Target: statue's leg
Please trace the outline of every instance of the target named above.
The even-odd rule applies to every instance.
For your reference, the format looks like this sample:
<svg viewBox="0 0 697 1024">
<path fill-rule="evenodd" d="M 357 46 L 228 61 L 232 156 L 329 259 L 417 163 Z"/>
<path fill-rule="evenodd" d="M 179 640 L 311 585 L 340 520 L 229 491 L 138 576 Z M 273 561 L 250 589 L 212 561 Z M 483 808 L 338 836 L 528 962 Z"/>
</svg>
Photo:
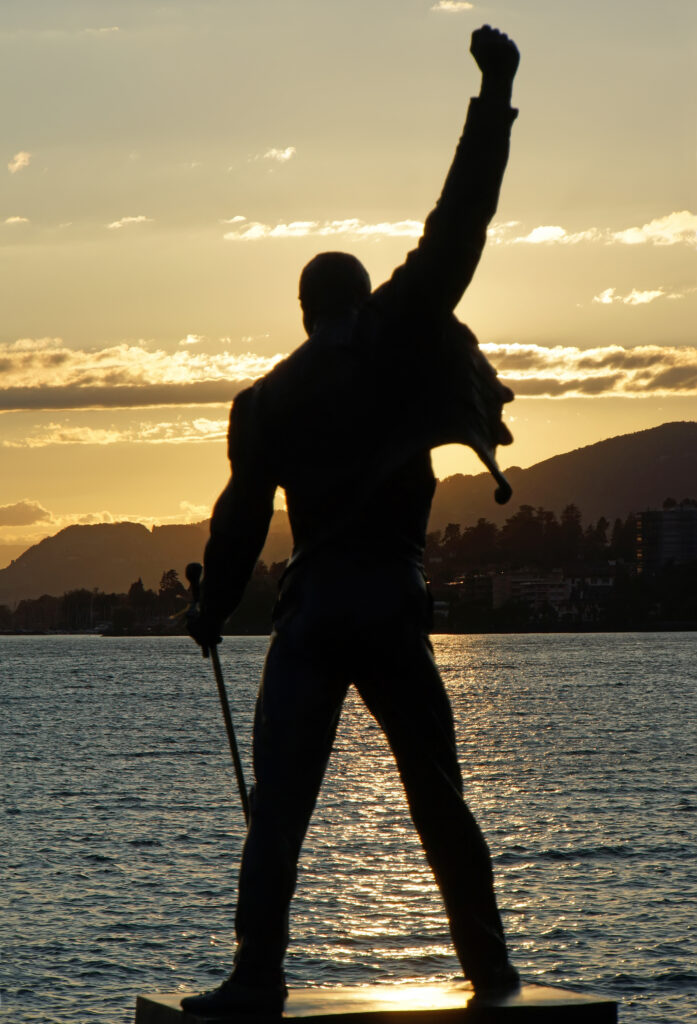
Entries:
<svg viewBox="0 0 697 1024">
<path fill-rule="evenodd" d="M 256 707 L 253 744 L 255 783 L 250 795 L 250 823 L 241 861 L 236 922 L 238 944 L 234 977 L 242 983 L 261 987 L 277 985 L 282 979 L 282 964 L 288 941 L 288 909 L 295 888 L 298 857 L 333 744 L 347 683 L 330 675 L 322 659 L 296 635 L 289 639 L 279 632 L 272 637 Z"/>
<path fill-rule="evenodd" d="M 462 780 L 457 755 L 451 707 L 437 668 L 427 636 L 415 634 L 409 639 L 402 637 L 364 672 L 357 689 L 385 732 L 396 759 L 414 821 L 446 906 L 455 948 L 466 975 L 477 988 L 497 987 L 498 979 L 516 974 L 509 968 L 504 933 L 494 894 L 491 860 L 487 844 L 462 795 Z"/>
</svg>

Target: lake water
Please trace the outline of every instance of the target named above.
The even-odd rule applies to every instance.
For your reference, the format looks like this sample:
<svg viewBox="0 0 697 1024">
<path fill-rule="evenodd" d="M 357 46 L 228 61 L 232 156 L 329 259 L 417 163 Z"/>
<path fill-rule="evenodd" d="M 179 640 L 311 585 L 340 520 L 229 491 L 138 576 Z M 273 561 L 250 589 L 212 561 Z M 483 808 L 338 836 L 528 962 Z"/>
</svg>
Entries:
<svg viewBox="0 0 697 1024">
<path fill-rule="evenodd" d="M 211 987 L 230 968 L 237 862 L 244 828 L 210 666 L 186 638 L 59 637 L 0 637 L 4 790 L 0 859 L 6 881 L 0 908 L 2 1007 L 10 1022 L 132 1022 L 136 992 Z M 499 897 L 514 959 L 525 979 L 604 993 L 621 1000 L 620 1020 L 637 1024 L 684 1024 L 697 1013 L 695 677 L 697 634 L 437 636 L 433 644 L 454 706 L 467 796 L 492 847 Z M 439 900 L 410 823 L 397 775 L 382 735 L 353 695 L 346 705 L 333 758 L 303 854 L 287 968 L 290 986 L 451 979 L 459 975 Z M 248 773 L 250 721 L 266 638 L 226 638 L 220 653 Z"/>
</svg>

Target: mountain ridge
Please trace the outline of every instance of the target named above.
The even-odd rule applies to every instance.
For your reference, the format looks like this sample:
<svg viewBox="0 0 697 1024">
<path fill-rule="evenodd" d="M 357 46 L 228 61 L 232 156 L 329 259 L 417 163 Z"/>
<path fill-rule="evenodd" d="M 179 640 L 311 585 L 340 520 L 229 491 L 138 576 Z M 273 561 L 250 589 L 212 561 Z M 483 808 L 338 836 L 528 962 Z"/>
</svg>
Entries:
<svg viewBox="0 0 697 1024">
<path fill-rule="evenodd" d="M 428 530 L 443 529 L 450 521 L 466 528 L 482 517 L 500 525 L 523 504 L 546 508 L 559 515 L 566 505 L 577 504 L 586 522 L 625 517 L 648 507 L 660 507 L 665 498 L 697 497 L 697 421 L 680 421 L 614 437 L 549 458 L 528 468 L 512 467 L 506 471 L 515 493 L 507 506 L 497 506 L 493 499 L 494 483 L 488 472 L 470 476 L 456 474 L 438 482 Z M 162 573 L 174 567 L 182 579 L 187 562 L 201 559 L 208 532 L 208 520 L 193 524 L 148 527 L 139 523 L 72 525 L 32 546 L 0 572 L 0 604 L 13 605 L 23 599 L 49 594 L 57 596 L 74 589 L 98 589 L 106 593 L 124 592 L 139 577 L 147 588 L 157 589 Z M 285 559 L 290 553 L 291 541 L 287 512 L 275 511 L 262 557 L 267 564 Z"/>
<path fill-rule="evenodd" d="M 513 498 L 507 506 L 494 505 L 492 496 L 494 487 L 489 474 L 484 472 L 475 476 L 454 475 L 439 482 L 433 504 L 429 529 L 442 529 L 449 521 L 471 526 L 482 516 L 500 525 L 522 504 L 550 509 L 558 515 L 567 504 L 576 504 L 581 510 L 585 521 L 595 521 L 602 515 L 612 521 L 649 507 L 660 507 L 666 497 L 697 497 L 697 421 L 677 421 L 640 431 L 619 435 L 551 457 L 524 469 L 514 466 L 505 471 L 513 489 Z"/>
</svg>

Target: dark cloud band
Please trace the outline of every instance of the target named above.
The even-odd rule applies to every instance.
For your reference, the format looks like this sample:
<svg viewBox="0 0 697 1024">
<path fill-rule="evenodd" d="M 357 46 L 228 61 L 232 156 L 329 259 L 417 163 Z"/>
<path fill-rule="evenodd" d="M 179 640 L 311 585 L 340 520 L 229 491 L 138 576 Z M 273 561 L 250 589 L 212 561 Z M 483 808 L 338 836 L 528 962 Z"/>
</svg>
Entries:
<svg viewBox="0 0 697 1024">
<path fill-rule="evenodd" d="M 143 408 L 161 406 L 179 406 L 231 403 L 238 392 L 253 382 L 249 379 L 235 381 L 204 381 L 187 384 L 166 384 L 115 386 L 67 386 L 34 388 L 28 387 L 17 387 L 0 390 L 0 411 L 128 408 Z"/>
<path fill-rule="evenodd" d="M 52 514 L 37 502 L 26 499 L 10 505 L 0 506 L 0 527 L 13 526 L 26 526 L 52 520 Z"/>
</svg>

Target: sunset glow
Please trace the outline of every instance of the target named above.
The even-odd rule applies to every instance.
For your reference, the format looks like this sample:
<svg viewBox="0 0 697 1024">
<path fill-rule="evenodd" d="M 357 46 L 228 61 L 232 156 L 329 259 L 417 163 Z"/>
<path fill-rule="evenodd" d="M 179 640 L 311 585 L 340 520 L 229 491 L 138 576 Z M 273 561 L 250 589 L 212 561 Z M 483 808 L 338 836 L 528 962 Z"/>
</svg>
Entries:
<svg viewBox="0 0 697 1024">
<path fill-rule="evenodd" d="M 269 4 L 182 0 L 141 4 L 28 1 L 0 12 L 4 152 L 0 164 L 0 300 L 0 564 L 68 523 L 131 520 L 152 524 L 203 519 L 227 476 L 225 438 L 230 401 L 304 339 L 297 300 L 299 270 L 318 250 L 347 249 L 363 260 L 377 286 L 414 245 L 443 182 L 479 74 L 468 53 L 470 32 L 486 20 L 516 39 L 523 54 L 513 102 L 520 108 L 498 211 L 480 267 L 458 310 L 517 397 L 507 417 L 516 441 L 500 461 L 524 466 L 585 444 L 673 420 L 697 419 L 697 205 L 694 154 L 696 7 L 687 0 L 669 5 L 590 2 L 581 9 L 503 2 L 484 8 L 475 3 L 389 0 L 379 4 Z M 481 471 L 470 451 L 448 448 L 435 454 L 437 474 Z"/>
</svg>

